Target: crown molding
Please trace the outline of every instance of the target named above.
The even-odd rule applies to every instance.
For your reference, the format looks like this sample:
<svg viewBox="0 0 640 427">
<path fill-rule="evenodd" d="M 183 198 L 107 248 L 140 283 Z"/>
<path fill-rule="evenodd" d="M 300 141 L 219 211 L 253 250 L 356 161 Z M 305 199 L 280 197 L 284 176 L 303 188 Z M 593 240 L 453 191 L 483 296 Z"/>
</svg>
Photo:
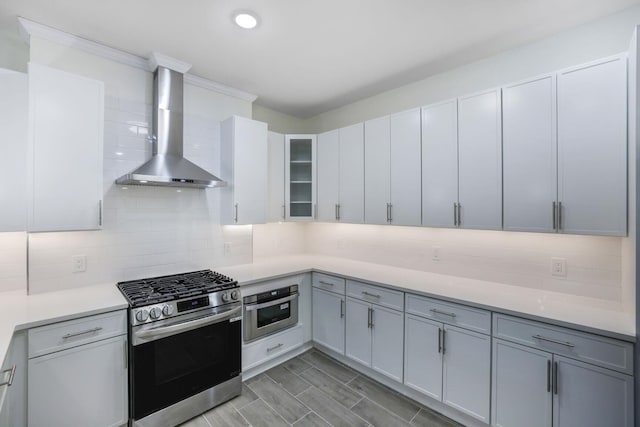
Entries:
<svg viewBox="0 0 640 427">
<path fill-rule="evenodd" d="M 184 82 L 192 85 L 237 98 L 250 102 L 254 102 L 258 97 L 258 96 L 220 83 L 191 74 L 184 74 Z"/>
<path fill-rule="evenodd" d="M 70 47 L 129 66 L 151 72 L 161 65 L 179 72 L 184 73 L 191 68 L 191 64 L 154 52 L 150 58 L 145 58 L 117 49 L 32 21 L 22 17 L 18 17 L 19 36 L 29 45 L 31 36 L 35 36 L 61 45 Z M 187 73 L 184 77 L 184 82 L 196 86 L 249 102 L 254 102 L 258 96 L 217 82 Z"/>
<path fill-rule="evenodd" d="M 159 66 L 175 71 L 179 73 L 184 74 L 191 68 L 191 64 L 184 62 L 179 60 L 157 52 L 152 52 L 148 60 L 148 63 L 151 70 L 155 70 Z"/>
</svg>

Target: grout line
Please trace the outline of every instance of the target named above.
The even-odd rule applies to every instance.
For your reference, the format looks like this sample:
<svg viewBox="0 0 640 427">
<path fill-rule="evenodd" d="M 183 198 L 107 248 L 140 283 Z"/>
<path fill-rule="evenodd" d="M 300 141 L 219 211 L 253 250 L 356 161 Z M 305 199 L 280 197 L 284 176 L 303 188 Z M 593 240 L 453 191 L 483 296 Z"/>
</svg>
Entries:
<svg viewBox="0 0 640 427">
<path fill-rule="evenodd" d="M 409 422 L 411 425 L 416 418 L 420 412 L 421 410 L 422 412 L 422 408 L 421 407 L 411 419 Z"/>
</svg>

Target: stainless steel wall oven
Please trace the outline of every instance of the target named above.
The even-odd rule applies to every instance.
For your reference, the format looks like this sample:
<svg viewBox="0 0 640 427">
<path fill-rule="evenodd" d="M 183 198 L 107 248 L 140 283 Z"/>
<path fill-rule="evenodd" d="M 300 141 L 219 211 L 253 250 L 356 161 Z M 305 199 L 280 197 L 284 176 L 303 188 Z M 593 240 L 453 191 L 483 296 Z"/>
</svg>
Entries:
<svg viewBox="0 0 640 427">
<path fill-rule="evenodd" d="M 244 341 L 248 342 L 256 339 L 288 328 L 294 326 L 298 323 L 298 300 L 299 296 L 298 285 L 293 285 L 249 296 L 243 297 L 244 309 Z"/>
</svg>

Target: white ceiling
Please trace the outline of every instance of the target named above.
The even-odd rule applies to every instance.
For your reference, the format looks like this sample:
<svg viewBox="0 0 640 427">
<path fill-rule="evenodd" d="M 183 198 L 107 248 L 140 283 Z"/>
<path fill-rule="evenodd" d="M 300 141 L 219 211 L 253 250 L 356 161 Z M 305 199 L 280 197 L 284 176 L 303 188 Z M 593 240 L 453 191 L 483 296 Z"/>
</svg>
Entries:
<svg viewBox="0 0 640 427">
<path fill-rule="evenodd" d="M 639 0 L 239 0 L 1 0 L 0 5 L 0 26 L 17 28 L 16 16 L 21 16 L 94 41 L 144 57 L 155 50 L 194 65 L 190 73 L 258 95 L 257 104 L 299 117 L 310 117 L 320 113 L 457 66 L 639 4 Z M 242 30 L 231 22 L 232 11 L 251 8 L 261 16 L 261 24 L 257 30 Z"/>
</svg>

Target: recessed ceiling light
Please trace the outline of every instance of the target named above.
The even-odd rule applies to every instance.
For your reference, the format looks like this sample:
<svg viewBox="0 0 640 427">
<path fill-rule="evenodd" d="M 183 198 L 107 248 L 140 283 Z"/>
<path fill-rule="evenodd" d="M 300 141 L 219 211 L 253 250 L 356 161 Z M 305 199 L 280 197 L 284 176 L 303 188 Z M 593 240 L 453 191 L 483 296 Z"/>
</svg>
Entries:
<svg viewBox="0 0 640 427">
<path fill-rule="evenodd" d="M 257 26 L 259 21 L 256 13 L 251 11 L 240 11 L 235 13 L 234 14 L 233 19 L 236 24 L 242 28 L 247 29 L 252 29 Z"/>
</svg>

